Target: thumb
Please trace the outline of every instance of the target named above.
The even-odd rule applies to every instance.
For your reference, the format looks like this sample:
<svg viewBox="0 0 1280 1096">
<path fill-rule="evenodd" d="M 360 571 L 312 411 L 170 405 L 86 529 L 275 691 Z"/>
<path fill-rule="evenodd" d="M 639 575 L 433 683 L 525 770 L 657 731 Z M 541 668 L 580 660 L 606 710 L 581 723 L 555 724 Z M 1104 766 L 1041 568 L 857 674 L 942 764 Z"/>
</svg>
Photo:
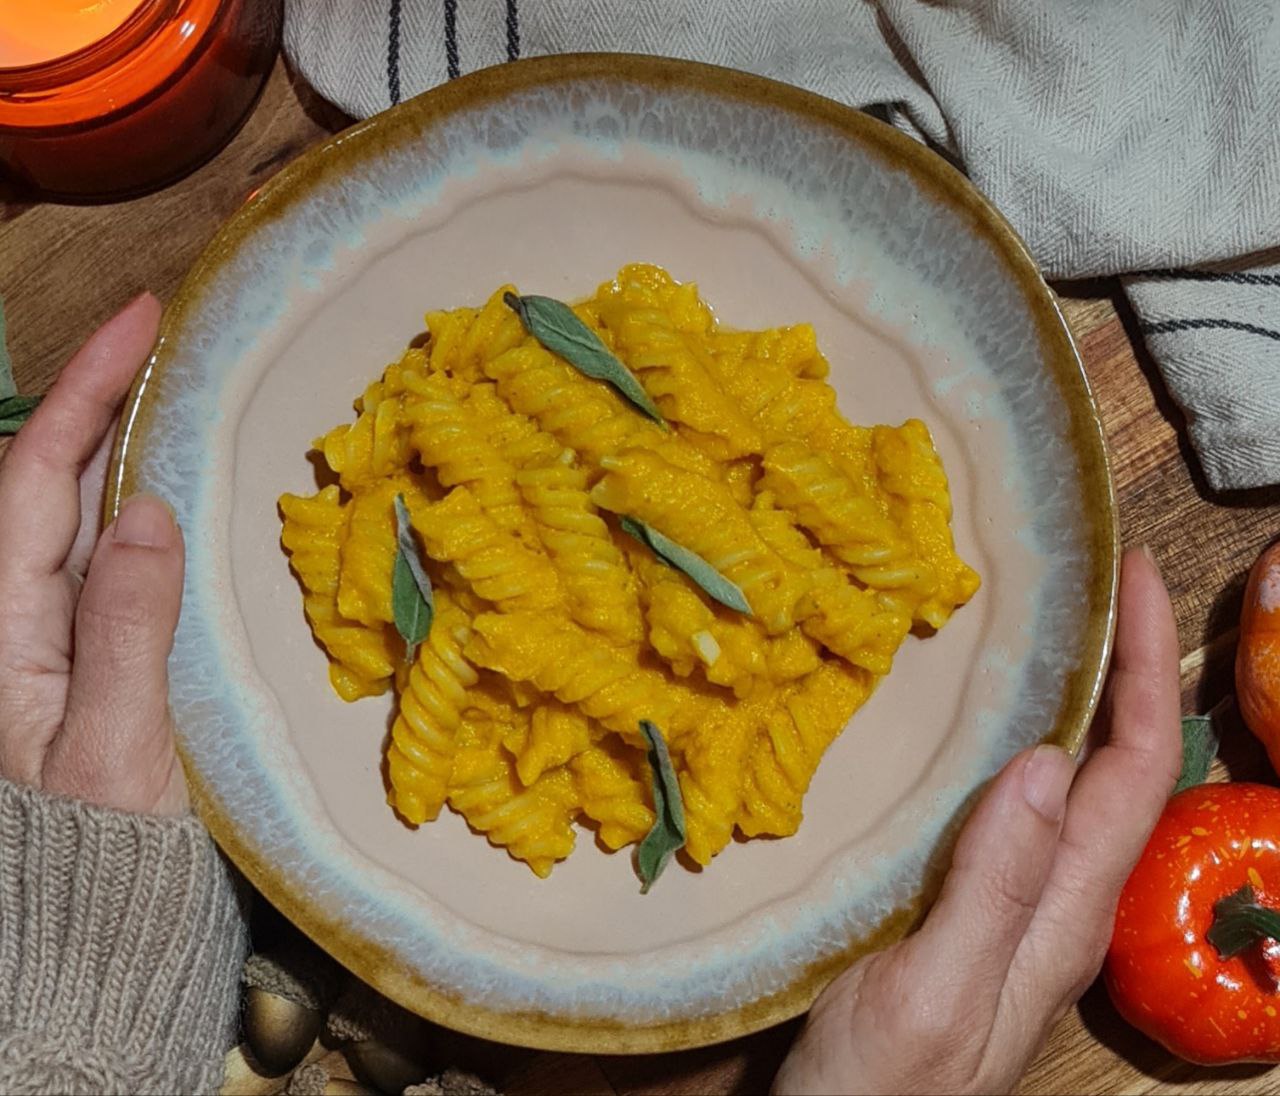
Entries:
<svg viewBox="0 0 1280 1096">
<path fill-rule="evenodd" d="M 1071 758 L 1057 746 L 1043 745 L 1016 756 L 988 788 L 961 833 L 941 895 L 919 932 L 905 944 L 912 965 L 926 972 L 941 1002 L 992 1016 L 1010 967 L 1049 877 L 1075 766 Z"/>
<path fill-rule="evenodd" d="M 46 756 L 42 783 L 45 789 L 131 812 L 178 813 L 187 808 L 186 788 L 175 752 L 168 703 L 167 663 L 180 610 L 184 568 L 182 536 L 167 506 L 154 496 L 140 495 L 128 500 L 96 545 L 77 608 L 74 659 L 64 725 Z"/>
<path fill-rule="evenodd" d="M 774 1093 L 857 1091 L 911 1092 L 994 1091 L 1017 1080 L 994 1071 L 985 1056 L 1009 969 L 1049 875 L 1074 768 L 1071 758 L 1055 746 L 1043 746 L 1018 754 L 991 783 L 963 828 L 940 897 L 918 933 L 846 970 L 820 996 L 775 1081 Z"/>
</svg>

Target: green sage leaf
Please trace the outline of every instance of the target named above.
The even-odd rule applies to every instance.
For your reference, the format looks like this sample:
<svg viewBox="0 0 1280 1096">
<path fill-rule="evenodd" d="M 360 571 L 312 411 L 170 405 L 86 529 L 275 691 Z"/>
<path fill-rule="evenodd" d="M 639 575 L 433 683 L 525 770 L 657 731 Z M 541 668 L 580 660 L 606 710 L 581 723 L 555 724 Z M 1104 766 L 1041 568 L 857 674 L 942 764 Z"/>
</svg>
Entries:
<svg viewBox="0 0 1280 1096">
<path fill-rule="evenodd" d="M 671 761 L 665 740 L 659 728 L 649 720 L 641 720 L 639 725 L 648 747 L 648 759 L 651 767 L 655 820 L 653 826 L 637 848 L 637 864 L 642 883 L 641 894 L 647 893 L 676 851 L 684 847 L 687 837 L 685 816 L 678 779 Z"/>
<path fill-rule="evenodd" d="M 1205 782 L 1218 749 L 1221 735 L 1219 723 L 1220 705 L 1205 715 L 1183 717 L 1181 721 L 1183 754 L 1181 772 L 1172 794 Z"/>
<path fill-rule="evenodd" d="M 725 577 L 701 556 L 680 545 L 646 523 L 629 516 L 619 516 L 622 530 L 648 546 L 661 560 L 681 571 L 713 599 L 726 606 L 749 616 L 753 615 L 751 607 L 740 587 Z"/>
<path fill-rule="evenodd" d="M 526 330 L 546 349 L 558 355 L 585 375 L 606 382 L 654 421 L 665 425 L 665 418 L 633 373 L 611 352 L 591 329 L 579 319 L 569 306 L 555 299 L 542 296 L 518 296 L 509 292 L 504 295 L 504 302 L 518 314 Z"/>
<path fill-rule="evenodd" d="M 0 407 L 8 399 L 17 395 L 17 388 L 13 377 L 11 360 L 7 351 L 6 330 L 3 302 L 0 298 Z M 0 418 L 6 417 L 0 413 Z"/>
<path fill-rule="evenodd" d="M 419 547 L 414 536 L 406 503 L 402 494 L 395 497 L 395 507 L 397 534 L 397 551 L 393 572 L 392 597 L 395 627 L 406 643 L 406 661 L 413 662 L 418 645 L 426 639 L 429 634 L 434 615 L 434 602 L 431 584 L 422 562 Z"/>
<path fill-rule="evenodd" d="M 0 437 L 16 434 L 19 429 L 29 418 L 41 401 L 42 397 L 13 395 L 6 398 L 0 398 Z"/>
</svg>

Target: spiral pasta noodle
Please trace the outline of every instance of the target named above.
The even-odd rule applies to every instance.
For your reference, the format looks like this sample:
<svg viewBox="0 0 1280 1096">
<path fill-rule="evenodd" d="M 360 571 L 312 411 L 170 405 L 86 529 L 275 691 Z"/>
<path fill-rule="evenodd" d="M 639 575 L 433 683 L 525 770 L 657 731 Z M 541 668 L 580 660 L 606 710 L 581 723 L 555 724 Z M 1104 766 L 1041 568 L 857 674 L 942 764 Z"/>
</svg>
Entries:
<svg viewBox="0 0 1280 1096">
<path fill-rule="evenodd" d="M 563 603 L 558 573 L 546 557 L 528 547 L 512 533 L 499 527 L 465 487 L 456 487 L 443 500 L 424 506 L 415 516 L 415 526 L 421 535 L 428 555 L 439 562 L 452 564 L 475 594 L 503 609 L 513 611 L 558 608 Z"/>
<path fill-rule="evenodd" d="M 290 555 L 290 563 L 304 590 L 304 611 L 313 633 L 330 657 L 329 677 L 336 692 L 348 701 L 385 692 L 394 673 L 399 642 L 385 626 L 367 626 L 343 617 L 337 606 L 342 546 L 347 534 L 349 506 L 341 503 L 337 486 L 329 486 L 310 499 L 287 494 L 279 500 L 283 518 L 282 543 Z"/>
<path fill-rule="evenodd" d="M 626 744 L 616 736 L 607 736 L 575 756 L 568 765 L 575 778 L 583 814 L 598 825 L 599 838 L 610 849 L 617 849 L 641 840 L 653 825 L 654 815 L 648 781 L 647 763 L 642 752 Z"/>
<path fill-rule="evenodd" d="M 653 452 L 630 449 L 601 461 L 606 471 L 592 490 L 592 499 L 604 509 L 639 518 L 698 555 L 739 586 L 767 630 L 776 634 L 792 626 L 797 584 L 784 564 L 756 533 L 746 513 L 723 483 L 677 467 Z"/>
<path fill-rule="evenodd" d="M 575 709 L 554 701 L 542 700 L 532 709 L 528 720 L 522 723 L 502 740 L 515 760 L 517 775 L 525 786 L 533 785 L 545 772 L 564 766 L 591 746 L 591 725 L 587 717 Z"/>
<path fill-rule="evenodd" d="M 348 527 L 342 550 L 337 600 L 339 611 L 348 619 L 373 627 L 392 623 L 392 572 L 396 550 L 394 500 L 397 494 L 405 494 L 416 503 L 421 496 L 411 480 L 398 476 L 378 483 L 352 497 L 348 510 Z"/>
<path fill-rule="evenodd" d="M 680 780 L 688 831 L 687 851 L 694 861 L 705 866 L 729 843 L 742 813 L 744 798 L 744 768 L 748 754 L 758 732 L 758 723 L 752 711 L 722 713 L 682 739 L 678 750 L 682 765 Z"/>
<path fill-rule="evenodd" d="M 932 593 L 911 604 L 915 618 L 936 629 L 942 626 L 958 606 L 968 601 L 977 590 L 980 580 L 976 572 L 955 554 L 950 524 L 951 502 L 945 474 L 927 427 L 918 420 L 909 420 L 898 428 L 877 427 L 873 432 L 874 462 L 883 488 L 890 498 L 890 505 L 920 557 L 936 571 L 937 583 Z"/>
<path fill-rule="evenodd" d="M 533 419 L 561 444 L 573 448 L 589 465 L 598 465 L 601 459 L 625 448 L 640 448 L 661 454 L 674 463 L 712 477 L 717 475 L 716 463 L 685 440 L 666 434 L 650 420 L 636 414 L 601 382 L 587 378 L 540 346 L 528 342 L 491 360 L 484 369 L 496 383 L 499 394 L 514 409 Z"/>
<path fill-rule="evenodd" d="M 464 816 L 470 826 L 526 864 L 541 878 L 550 874 L 555 862 L 569 856 L 576 842 L 572 823 L 579 806 L 572 774 L 561 768 L 543 774 L 531 786 L 523 786 L 516 773 L 515 762 L 501 744 L 499 729 L 487 719 L 465 720 L 458 734 L 458 752 L 448 794 L 449 805 Z"/>
<path fill-rule="evenodd" d="M 528 682 L 566 704 L 576 705 L 582 712 L 635 745 L 641 744 L 636 713 L 641 712 L 671 734 L 695 713 L 687 711 L 677 721 L 676 708 L 682 696 L 677 687 L 656 670 L 637 665 L 623 653 L 591 637 L 584 629 L 567 621 L 530 613 L 485 614 L 474 619 L 473 632 L 464 652 L 473 662 L 514 679 Z"/>
<path fill-rule="evenodd" d="M 774 637 L 768 636 L 759 622 L 717 605 L 709 605 L 680 575 L 636 551 L 634 564 L 645 585 L 647 605 L 645 611 L 649 645 L 661 656 L 678 677 L 702 676 L 708 682 L 732 691 L 740 699 L 775 682 L 802 675 L 816 666 L 817 653 L 793 632 Z"/>
<path fill-rule="evenodd" d="M 506 285 L 495 291 L 465 330 L 460 340 L 457 359 L 450 372 L 457 379 L 473 383 L 482 379 L 485 364 L 493 358 L 525 341 L 525 333 L 519 320 L 504 301 L 504 295 L 516 287 Z"/>
<path fill-rule="evenodd" d="M 586 471 L 557 461 L 544 466 L 530 468 L 517 473 L 517 486 L 533 514 L 542 543 L 560 573 L 567 592 L 570 613 L 575 621 L 621 645 L 636 644 L 643 636 L 635 581 L 609 531 L 588 495 Z"/>
<path fill-rule="evenodd" d="M 645 277 L 643 268 L 623 268 L 615 282 L 602 288 L 599 297 L 599 322 L 613 335 L 613 350 L 625 356 L 629 367 L 640 376 L 668 419 L 682 424 L 695 445 L 711 453 L 718 460 L 729 460 L 762 450 L 761 435 L 734 401 L 713 379 L 702 348 L 701 328 L 709 318 L 695 300 L 673 300 L 675 283 Z M 690 309 L 696 310 L 692 318 L 683 317 Z"/>
<path fill-rule="evenodd" d="M 564 445 L 570 445 L 592 462 L 631 444 L 659 444 L 661 440 L 659 428 L 623 406 L 601 383 L 587 378 L 535 343 L 527 342 L 498 356 L 486 364 L 485 373 L 496 382 L 499 394 L 516 410 L 536 420 L 542 428 Z"/>
<path fill-rule="evenodd" d="M 738 837 L 791 835 L 803 821 L 803 799 L 824 752 L 891 666 L 902 643 L 940 627 L 978 589 L 978 576 L 955 552 L 948 481 L 928 428 L 915 419 L 898 426 L 856 427 L 839 414 L 816 332 L 805 322 L 756 332 L 725 329 L 695 287 L 652 265 L 631 264 L 555 321 L 575 333 L 567 343 L 542 342 L 515 287 L 501 286 L 479 306 L 426 312 L 426 331 L 354 401 L 354 417 L 316 439 L 326 484 L 310 496 L 281 496 L 282 542 L 302 591 L 304 617 L 327 657 L 330 686 L 346 702 L 394 690 L 396 705 L 385 747 L 388 804 L 408 826 L 430 823 L 447 806 L 490 842 L 544 877 L 574 850 L 577 825 L 593 828 L 597 847 L 616 851 L 643 840 L 655 826 L 654 779 L 643 723 L 655 725 L 667 746 L 683 806 L 686 862 L 707 866 Z M 573 339 L 594 339 L 623 364 L 662 413 L 659 423 L 628 403 L 626 376 L 614 387 L 577 369 Z M 370 720 L 370 748 L 384 736 L 377 717 Z"/>
<path fill-rule="evenodd" d="M 744 763 L 742 803 L 736 825 L 746 836 L 787 836 L 797 831 L 803 814 L 802 801 L 822 755 L 844 725 L 841 713 L 858 708 L 869 693 L 873 677 L 842 662 L 827 662 L 809 678 L 788 690 L 766 713 Z"/>
<path fill-rule="evenodd" d="M 446 487 L 465 486 L 476 501 L 499 528 L 532 540 L 532 529 L 515 484 L 515 469 L 488 439 L 481 424 L 474 419 L 442 374 L 424 376 L 411 374 L 406 378 L 410 393 L 401 414 L 408 427 L 411 446 L 426 467 L 435 471 L 440 483 Z"/>
<path fill-rule="evenodd" d="M 436 593 L 437 626 L 419 648 L 403 689 L 387 752 L 391 788 L 390 803 L 405 820 L 416 825 L 435 818 L 445 800 L 452 776 L 457 732 L 468 704 L 469 692 L 480 680 L 477 671 L 464 659 L 455 631 L 466 619 L 444 591 Z"/>
</svg>

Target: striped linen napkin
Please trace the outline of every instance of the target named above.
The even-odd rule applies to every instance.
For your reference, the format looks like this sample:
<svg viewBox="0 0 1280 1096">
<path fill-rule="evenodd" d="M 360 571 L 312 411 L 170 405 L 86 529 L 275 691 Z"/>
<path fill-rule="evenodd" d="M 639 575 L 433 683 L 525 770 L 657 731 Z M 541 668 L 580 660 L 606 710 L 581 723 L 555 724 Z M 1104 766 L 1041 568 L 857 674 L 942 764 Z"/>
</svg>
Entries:
<svg viewBox="0 0 1280 1096">
<path fill-rule="evenodd" d="M 459 74 L 519 57 L 574 51 L 624 51 L 692 58 L 766 75 L 878 113 L 957 162 L 1013 223 L 1049 277 L 1068 279 L 1119 275 L 1170 392 L 1185 411 L 1190 437 L 1211 486 L 1224 490 L 1280 483 L 1280 11 L 1277 0 L 779 0 L 367 0 L 286 0 L 285 48 L 294 65 L 320 93 L 353 115 L 364 117 Z"/>
</svg>

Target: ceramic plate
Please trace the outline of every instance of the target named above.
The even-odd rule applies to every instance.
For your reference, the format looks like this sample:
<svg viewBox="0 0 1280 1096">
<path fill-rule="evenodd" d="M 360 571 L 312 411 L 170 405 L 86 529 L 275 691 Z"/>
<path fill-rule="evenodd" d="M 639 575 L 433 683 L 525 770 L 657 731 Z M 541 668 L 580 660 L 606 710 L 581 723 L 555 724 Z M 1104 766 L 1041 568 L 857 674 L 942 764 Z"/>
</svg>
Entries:
<svg viewBox="0 0 1280 1096">
<path fill-rule="evenodd" d="M 264 893 L 333 955 L 389 996 L 435 1021 L 493 1039 L 577 1051 L 659 1051 L 731 1038 L 797 1014 L 851 957 L 904 933 L 928 902 L 955 822 L 971 792 L 1017 750 L 1044 736 L 1075 750 L 1093 710 L 1109 646 L 1117 566 L 1115 515 L 1102 437 L 1084 375 L 1054 300 L 1006 222 L 944 161 L 888 127 L 827 100 L 737 72 L 657 59 L 595 55 L 522 62 L 462 78 L 345 132 L 303 156 L 254 196 L 218 235 L 178 293 L 119 440 L 112 501 L 144 489 L 173 501 L 191 556 L 173 667 L 173 706 L 198 807 L 220 844 Z M 309 441 L 350 414 L 351 400 L 421 329 L 425 309 L 480 302 L 501 282 L 568 300 L 586 295 L 628 261 L 652 261 L 699 285 L 725 325 L 758 327 L 807 320 L 815 324 L 844 413 L 857 423 L 928 421 L 951 477 L 959 551 L 984 575 L 984 588 L 935 639 L 907 641 L 891 674 L 821 764 L 794 839 L 734 843 L 703 873 L 674 868 L 644 897 L 625 855 L 608 856 L 588 840 L 544 882 L 449 814 L 413 832 L 387 809 L 380 763 L 390 702 L 343 704 L 333 695 L 279 542 L 278 495 L 315 489 Z"/>
</svg>

